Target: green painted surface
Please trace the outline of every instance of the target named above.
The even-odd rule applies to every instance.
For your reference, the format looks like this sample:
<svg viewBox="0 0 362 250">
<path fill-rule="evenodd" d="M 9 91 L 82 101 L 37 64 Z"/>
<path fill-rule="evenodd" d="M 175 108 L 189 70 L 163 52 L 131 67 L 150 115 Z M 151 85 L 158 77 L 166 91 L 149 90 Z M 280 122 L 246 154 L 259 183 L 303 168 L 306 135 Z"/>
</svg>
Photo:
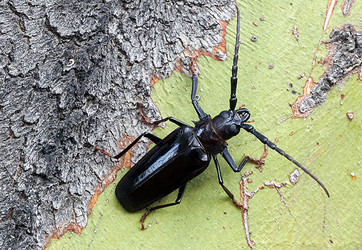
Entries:
<svg viewBox="0 0 362 250">
<path fill-rule="evenodd" d="M 354 74 L 330 91 L 327 100 L 306 119 L 284 119 L 292 115 L 288 103 L 293 103 L 297 96 L 286 89 L 301 93 L 306 77 L 300 80 L 296 78 L 304 72 L 308 74 L 311 69 L 313 57 L 321 35 L 328 1 L 238 1 L 242 16 L 241 35 L 243 43 L 240 48 L 239 58 L 238 105 L 245 104 L 255 121 L 254 126 L 273 141 L 278 138 L 278 145 L 309 169 L 325 184 L 332 197 L 328 199 L 316 182 L 303 173 L 297 185 L 281 188 L 287 205 L 282 202 L 276 190 L 268 188 L 260 191 L 250 201 L 249 217 L 251 236 L 257 249 L 284 249 L 297 248 L 320 249 L 333 247 L 337 249 L 354 249 L 362 247 L 361 229 L 362 131 L 362 84 Z M 118 204 L 114 195 L 115 185 L 125 173 L 119 173 L 117 179 L 100 196 L 90 215 L 88 224 L 80 236 L 69 232 L 59 240 L 53 240 L 49 249 L 154 249 L 158 248 L 175 249 L 240 249 L 247 248 L 241 214 L 228 199 L 218 184 L 214 163 L 201 175 L 189 183 L 181 205 L 152 213 L 147 220 L 148 229 L 141 232 L 139 222 L 142 212 L 132 214 L 127 212 Z M 229 53 L 227 61 L 220 62 L 204 57 L 198 59 L 200 72 L 198 93 L 201 97 L 199 102 L 206 112 L 213 116 L 228 108 L 230 70 L 232 62 Z M 190 102 L 191 78 L 175 72 L 170 78 L 157 83 L 151 94 L 163 117 L 173 116 L 190 124 L 197 118 Z M 251 191 L 268 181 L 288 182 L 289 174 L 295 169 L 294 165 L 270 149 L 262 174 L 251 164 L 246 165 L 243 171 L 255 171 L 251 178 L 254 182 L 247 186 Z M 229 141 L 229 149 L 236 162 L 240 162 L 244 153 L 258 157 L 263 153 L 263 145 L 242 130 L 238 136 Z M 355 1 L 350 16 L 344 18 L 341 12 L 342 1 L 338 1 L 327 33 L 345 23 L 353 23 L 357 30 L 361 30 L 361 2 Z M 234 174 L 219 156 L 225 184 L 239 198 L 239 188 L 240 174 Z M 233 51 L 236 19 L 227 28 L 227 51 Z M 154 133 L 162 138 L 176 127 L 168 123 L 166 129 L 157 129 Z M 325 68 L 318 65 L 312 74 L 316 81 Z M 162 204 L 175 201 L 175 192 L 156 204 Z M 292 34 L 294 24 L 299 29 L 299 43 Z M 351 110 L 356 117 L 350 122 L 345 114 Z M 322 44 L 318 60 L 326 54 Z M 249 41 L 253 35 L 259 37 L 256 43 Z M 351 177 L 351 171 L 358 177 L 354 182 Z M 342 106 L 340 94 L 345 95 Z M 274 65 L 274 69 L 267 69 L 270 64 Z M 265 17 L 265 21 L 260 21 L 259 17 Z M 288 87 L 292 81 L 293 89 Z M 253 21 L 259 24 L 256 28 Z"/>
</svg>

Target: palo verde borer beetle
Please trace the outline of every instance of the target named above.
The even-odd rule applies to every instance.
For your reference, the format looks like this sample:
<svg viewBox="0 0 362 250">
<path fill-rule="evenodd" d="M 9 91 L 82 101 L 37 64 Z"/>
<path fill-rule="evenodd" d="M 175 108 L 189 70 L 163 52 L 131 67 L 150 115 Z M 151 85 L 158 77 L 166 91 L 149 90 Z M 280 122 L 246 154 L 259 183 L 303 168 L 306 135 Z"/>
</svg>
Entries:
<svg viewBox="0 0 362 250">
<path fill-rule="evenodd" d="M 321 186 L 329 198 L 329 193 L 323 184 L 312 174 L 298 162 L 279 148 L 266 137 L 255 130 L 253 126 L 247 123 L 251 113 L 245 108 L 235 109 L 237 101 L 236 95 L 237 79 L 237 70 L 240 30 L 240 17 L 239 10 L 236 6 L 237 12 L 237 31 L 232 70 L 231 83 L 230 109 L 223 111 L 213 119 L 203 111 L 196 99 L 196 92 L 198 80 L 197 76 L 194 72 L 192 79 L 192 85 L 191 100 L 199 118 L 194 127 L 188 125 L 172 117 L 168 117 L 154 123 L 170 121 L 180 126 L 163 139 L 157 137 L 150 133 L 143 133 L 114 158 L 119 159 L 144 136 L 157 144 L 139 160 L 125 175 L 118 184 L 115 192 L 119 201 L 126 210 L 130 212 L 138 211 L 145 208 L 174 191 L 178 188 L 178 194 L 175 202 L 150 208 L 146 211 L 141 220 L 143 229 L 144 220 L 151 211 L 162 208 L 179 204 L 181 201 L 188 181 L 200 174 L 207 168 L 212 158 L 215 163 L 220 185 L 237 206 L 241 208 L 231 192 L 224 186 L 217 155 L 221 155 L 234 172 L 239 172 L 250 159 L 247 155 L 241 162 L 239 166 L 236 165 L 227 148 L 227 140 L 237 135 L 241 128 L 252 134 L 264 144 L 273 149 L 303 170 Z"/>
</svg>

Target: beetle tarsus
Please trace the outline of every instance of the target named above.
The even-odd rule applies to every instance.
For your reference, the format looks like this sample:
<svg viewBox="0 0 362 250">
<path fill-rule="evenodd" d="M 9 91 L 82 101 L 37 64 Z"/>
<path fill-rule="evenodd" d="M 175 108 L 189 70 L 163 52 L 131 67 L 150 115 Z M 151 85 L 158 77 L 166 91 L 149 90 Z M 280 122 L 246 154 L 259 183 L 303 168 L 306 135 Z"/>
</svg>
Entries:
<svg viewBox="0 0 362 250">
<path fill-rule="evenodd" d="M 181 201 L 185 190 L 186 188 L 186 184 L 185 184 L 179 188 L 178 194 L 176 199 L 174 203 L 170 203 L 154 207 L 148 208 L 143 215 L 140 220 L 141 224 L 141 229 L 144 230 L 144 223 L 148 215 L 153 211 L 163 208 L 173 206 L 180 204 Z"/>
<path fill-rule="evenodd" d="M 144 230 L 145 229 L 144 224 L 145 221 L 148 215 L 150 214 L 151 210 L 152 209 L 147 209 L 143 215 L 140 220 L 141 224 L 141 230 Z"/>
<path fill-rule="evenodd" d="M 236 207 L 241 210 L 243 209 L 243 205 L 237 201 L 238 200 L 233 199 L 233 202 Z"/>
<path fill-rule="evenodd" d="M 111 154 L 109 153 L 104 149 L 98 146 L 95 146 L 95 149 L 105 155 L 110 158 L 113 158 Z"/>
</svg>

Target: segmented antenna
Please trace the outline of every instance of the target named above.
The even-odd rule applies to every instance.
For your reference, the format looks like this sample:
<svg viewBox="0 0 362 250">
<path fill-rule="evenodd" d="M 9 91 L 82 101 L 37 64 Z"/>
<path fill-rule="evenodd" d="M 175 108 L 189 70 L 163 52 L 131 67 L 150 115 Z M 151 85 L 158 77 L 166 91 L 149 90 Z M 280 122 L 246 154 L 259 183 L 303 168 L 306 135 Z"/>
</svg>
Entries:
<svg viewBox="0 0 362 250">
<path fill-rule="evenodd" d="M 237 29 L 234 55 L 233 62 L 232 70 L 231 83 L 231 93 L 229 103 L 230 101 L 230 110 L 234 110 L 237 102 L 236 94 L 237 82 L 237 72 L 238 66 L 237 68 L 238 58 L 238 54 L 240 42 L 240 16 L 239 9 L 236 4 L 237 16 Z"/>
<path fill-rule="evenodd" d="M 266 137 L 254 129 L 254 127 L 248 124 L 242 124 L 244 125 L 240 126 L 248 132 L 252 134 L 264 144 L 265 144 L 272 149 L 276 151 L 290 161 L 300 168 L 312 178 L 320 185 L 327 195 L 329 198 L 330 196 L 328 191 L 322 182 L 307 169 L 300 164 L 300 163 L 293 159 L 290 155 L 286 154 L 283 150 L 279 148 Z"/>
</svg>

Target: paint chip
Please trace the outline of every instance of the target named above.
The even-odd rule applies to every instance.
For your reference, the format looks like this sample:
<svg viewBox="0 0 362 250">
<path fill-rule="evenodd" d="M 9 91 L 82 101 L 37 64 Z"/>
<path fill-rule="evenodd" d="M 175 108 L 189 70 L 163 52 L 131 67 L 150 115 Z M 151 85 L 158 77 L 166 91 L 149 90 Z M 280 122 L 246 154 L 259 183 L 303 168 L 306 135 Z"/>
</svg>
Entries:
<svg viewBox="0 0 362 250">
<path fill-rule="evenodd" d="M 346 115 L 349 120 L 352 121 L 354 117 L 354 113 L 352 112 L 347 112 Z"/>
<path fill-rule="evenodd" d="M 324 102 L 327 97 L 327 93 L 338 83 L 342 81 L 346 77 L 352 73 L 360 72 L 362 67 L 362 57 L 360 47 L 362 47 L 362 35 L 361 31 L 356 31 L 352 25 L 348 24 L 337 30 L 331 31 L 330 38 L 326 43 L 329 51 L 326 58 L 327 69 L 324 74 L 320 77 L 318 82 L 314 82 L 312 77 L 309 77 L 306 82 L 303 92 L 303 96 L 298 97 L 294 104 L 292 105 L 293 117 L 306 117 L 318 105 Z"/>
<path fill-rule="evenodd" d="M 299 181 L 300 173 L 298 169 L 296 169 L 290 174 L 289 179 L 289 180 L 292 185 L 297 185 L 295 184 Z"/>
<path fill-rule="evenodd" d="M 350 174 L 352 178 L 353 181 L 357 180 L 356 179 L 356 174 L 355 176 L 354 172 L 351 172 Z"/>
</svg>

